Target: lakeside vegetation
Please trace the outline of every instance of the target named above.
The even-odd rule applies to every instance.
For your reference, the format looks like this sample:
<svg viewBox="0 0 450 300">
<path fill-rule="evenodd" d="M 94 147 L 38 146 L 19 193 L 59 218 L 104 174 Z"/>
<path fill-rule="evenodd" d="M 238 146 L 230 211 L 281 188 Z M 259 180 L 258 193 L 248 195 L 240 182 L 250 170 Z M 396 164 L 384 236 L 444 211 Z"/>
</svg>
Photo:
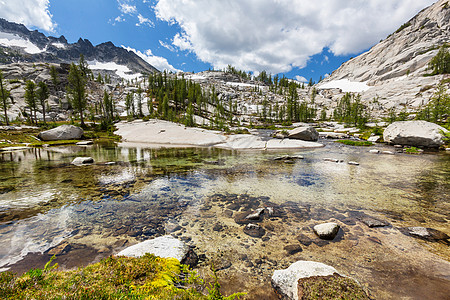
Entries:
<svg viewBox="0 0 450 300">
<path fill-rule="evenodd" d="M 220 285 L 213 270 L 210 279 L 206 280 L 200 277 L 186 265 L 181 264 L 176 258 L 161 258 L 148 253 L 139 258 L 117 257 L 113 256 L 103 259 L 97 263 L 73 270 L 57 271 L 58 264 L 50 265 L 55 256 L 42 268 L 32 269 L 19 277 L 10 272 L 0 272 L 0 299 L 78 299 L 188 299 L 211 300 L 228 300 L 237 299 L 246 294 L 236 293 L 227 297 L 221 294 Z"/>
</svg>

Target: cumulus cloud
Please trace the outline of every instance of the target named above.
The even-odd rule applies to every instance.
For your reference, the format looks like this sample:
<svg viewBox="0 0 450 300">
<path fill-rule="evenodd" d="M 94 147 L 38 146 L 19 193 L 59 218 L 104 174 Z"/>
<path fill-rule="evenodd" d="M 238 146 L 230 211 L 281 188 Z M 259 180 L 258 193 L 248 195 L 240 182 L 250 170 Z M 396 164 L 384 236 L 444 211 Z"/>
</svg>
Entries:
<svg viewBox="0 0 450 300">
<path fill-rule="evenodd" d="M 0 0 L 0 17 L 12 22 L 21 23 L 27 26 L 36 27 L 44 30 L 49 32 L 53 32 L 55 30 L 56 24 L 53 22 L 51 13 L 49 11 L 49 0 Z"/>
<path fill-rule="evenodd" d="M 303 68 L 311 56 L 322 52 L 327 47 L 335 55 L 355 54 L 370 47 L 396 29 L 423 8 L 431 4 L 436 0 L 399 0 L 395 1 L 375 0 L 360 1 L 336 0 L 311 1 L 295 0 L 236 0 L 220 1 L 198 0 L 157 0 L 154 10 L 157 18 L 172 24 L 178 24 L 182 30 L 173 37 L 173 45 L 182 50 L 193 52 L 200 60 L 210 63 L 216 68 L 221 69 L 230 64 L 244 70 L 257 71 L 266 70 L 273 73 L 288 72 L 294 67 Z"/>
<path fill-rule="evenodd" d="M 174 52 L 177 50 L 174 47 L 167 43 L 160 40 L 159 41 L 160 45 L 165 48 L 172 52 Z"/>
<path fill-rule="evenodd" d="M 172 66 L 167 60 L 166 58 L 153 55 L 151 50 L 149 49 L 144 52 L 144 53 L 138 50 L 134 49 L 130 47 L 126 47 L 122 45 L 122 48 L 133 52 L 144 60 L 148 63 L 153 66 L 157 69 L 161 71 L 165 70 L 174 72 L 176 73 L 181 71 Z"/>
</svg>

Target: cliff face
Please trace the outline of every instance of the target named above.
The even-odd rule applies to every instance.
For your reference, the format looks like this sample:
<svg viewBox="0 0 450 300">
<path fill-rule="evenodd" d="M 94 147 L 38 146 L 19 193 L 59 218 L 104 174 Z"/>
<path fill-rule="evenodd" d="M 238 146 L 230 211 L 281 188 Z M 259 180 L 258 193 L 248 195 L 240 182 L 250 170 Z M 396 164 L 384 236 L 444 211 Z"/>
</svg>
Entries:
<svg viewBox="0 0 450 300">
<path fill-rule="evenodd" d="M 367 85 L 367 89 L 361 92 L 362 99 L 370 103 L 375 99 L 380 113 L 387 109 L 393 108 L 414 110 L 423 104 L 427 103 L 435 88 L 447 75 L 424 77 L 425 74 L 429 73 L 428 66 L 429 61 L 437 54 L 439 47 L 445 44 L 450 44 L 450 0 L 441 0 L 423 10 L 403 25 L 395 32 L 366 52 L 348 61 L 335 71 L 318 86 L 334 100 L 343 95 L 339 91 L 328 88 L 338 81 L 347 80 L 351 82 L 363 82 Z"/>
<path fill-rule="evenodd" d="M 29 31 L 24 25 L 6 21 L 0 18 L 0 63 L 34 62 L 63 63 L 77 62 L 82 53 L 87 61 L 96 61 L 104 63 L 112 62 L 129 68 L 132 72 L 146 74 L 159 71 L 134 53 L 120 47 L 116 47 L 113 43 L 108 42 L 93 46 L 89 40 L 80 38 L 76 43 L 68 43 L 64 35 L 58 38 L 52 37 L 48 37 L 37 31 Z"/>
</svg>

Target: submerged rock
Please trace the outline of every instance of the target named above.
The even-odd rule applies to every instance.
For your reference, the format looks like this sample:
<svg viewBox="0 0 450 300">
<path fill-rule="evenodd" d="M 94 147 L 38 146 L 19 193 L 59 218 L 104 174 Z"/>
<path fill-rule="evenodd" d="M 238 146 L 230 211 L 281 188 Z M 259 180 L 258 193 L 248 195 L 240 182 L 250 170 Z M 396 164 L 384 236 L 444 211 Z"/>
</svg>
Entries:
<svg viewBox="0 0 450 300">
<path fill-rule="evenodd" d="M 368 216 L 362 216 L 358 218 L 361 222 L 365 224 L 369 227 L 371 228 L 376 227 L 383 227 L 391 225 L 386 221 L 382 220 L 381 220 Z"/>
<path fill-rule="evenodd" d="M 433 123 L 425 121 L 399 121 L 391 124 L 386 128 L 383 134 L 383 138 L 387 143 L 413 146 L 420 147 L 437 148 L 444 144 L 444 137 L 442 132 L 449 132 L 445 128 Z"/>
<path fill-rule="evenodd" d="M 432 228 L 418 227 L 408 227 L 404 228 L 399 229 L 403 234 L 422 239 L 430 241 L 448 241 L 450 238 L 447 234 L 441 231 Z"/>
<path fill-rule="evenodd" d="M 262 227 L 258 225 L 250 223 L 251 224 L 247 224 L 244 228 L 244 233 L 252 237 L 260 238 L 260 237 L 264 236 L 265 232 L 265 229 Z"/>
<path fill-rule="evenodd" d="M 140 257 L 147 253 L 153 254 L 160 257 L 165 258 L 169 258 L 169 257 L 177 259 L 181 262 L 186 258 L 190 249 L 185 243 L 171 236 L 167 235 L 153 239 L 145 241 L 135 245 L 129 247 L 121 251 L 116 255 L 120 256 L 135 257 Z"/>
<path fill-rule="evenodd" d="M 72 162 L 73 165 L 77 165 L 77 166 L 81 165 L 94 163 L 94 159 L 91 157 L 76 157 Z"/>
<path fill-rule="evenodd" d="M 45 131 L 42 132 L 38 134 L 38 138 L 44 141 L 70 140 L 74 140 L 79 139 L 81 138 L 84 132 L 82 128 L 72 125 L 61 125 L 61 126 Z"/>
<path fill-rule="evenodd" d="M 332 222 L 328 222 L 330 223 L 325 223 L 314 226 L 314 232 L 322 239 L 329 240 L 333 240 L 336 236 L 340 228 L 339 224 Z"/>
</svg>

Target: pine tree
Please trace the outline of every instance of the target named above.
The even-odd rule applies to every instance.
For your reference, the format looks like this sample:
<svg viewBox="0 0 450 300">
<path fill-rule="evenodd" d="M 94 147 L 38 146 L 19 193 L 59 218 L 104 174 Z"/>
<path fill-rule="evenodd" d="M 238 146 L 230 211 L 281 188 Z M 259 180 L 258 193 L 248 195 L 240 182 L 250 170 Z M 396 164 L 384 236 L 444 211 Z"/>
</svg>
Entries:
<svg viewBox="0 0 450 300">
<path fill-rule="evenodd" d="M 83 127 L 85 126 L 83 112 L 86 107 L 86 78 L 79 67 L 73 63 L 72 63 L 70 67 L 68 78 L 69 83 L 67 88 L 67 92 L 69 96 L 70 101 L 74 109 L 78 111 L 80 115 L 81 126 Z"/>
<path fill-rule="evenodd" d="M 47 84 L 44 82 L 42 81 L 38 83 L 37 97 L 41 105 L 43 114 L 43 121 L 45 125 L 46 123 L 46 108 L 47 100 L 50 94 L 49 95 L 49 90 Z"/>
<path fill-rule="evenodd" d="M 25 96 L 24 94 L 25 101 L 30 110 L 30 115 L 32 123 L 37 123 L 36 112 L 36 96 L 37 98 L 36 91 L 36 85 L 33 81 L 29 80 L 26 83 L 25 92 Z M 34 119 L 33 116 L 33 112 L 34 114 Z"/>
<path fill-rule="evenodd" d="M 0 101 L 1 99 L 0 106 L 3 108 L 5 121 L 7 126 L 9 125 L 8 114 L 7 116 L 7 111 L 9 107 L 10 91 L 6 89 L 6 88 L 4 85 L 3 78 L 3 74 L 1 70 L 0 71 Z"/>
<path fill-rule="evenodd" d="M 53 65 L 51 65 L 50 68 L 50 74 L 52 82 L 55 88 L 56 91 L 59 83 L 58 73 L 55 66 Z"/>
</svg>

